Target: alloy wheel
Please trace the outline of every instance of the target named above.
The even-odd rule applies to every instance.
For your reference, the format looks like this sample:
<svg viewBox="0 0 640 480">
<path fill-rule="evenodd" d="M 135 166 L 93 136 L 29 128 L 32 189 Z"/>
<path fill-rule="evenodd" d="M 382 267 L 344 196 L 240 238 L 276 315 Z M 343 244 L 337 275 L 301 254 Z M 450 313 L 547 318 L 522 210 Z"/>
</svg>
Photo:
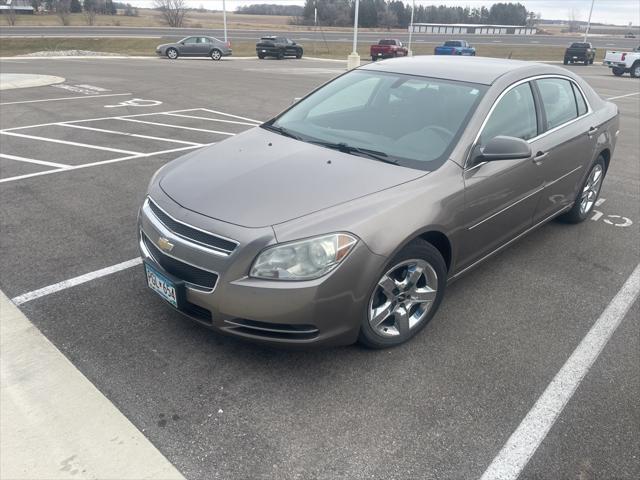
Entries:
<svg viewBox="0 0 640 480">
<path fill-rule="evenodd" d="M 175 49 L 171 49 L 167 52 L 167 56 L 171 59 L 176 59 L 178 55 L 177 56 L 177 52 Z"/>
<path fill-rule="evenodd" d="M 221 59 L 221 52 L 217 50 L 214 50 L 211 55 L 211 58 L 216 61 Z"/>
<path fill-rule="evenodd" d="M 581 195 L 580 211 L 582 215 L 588 214 L 593 207 L 598 197 L 600 190 L 604 173 L 602 165 L 601 166 L 598 162 L 592 169 L 590 173 Z"/>
<path fill-rule="evenodd" d="M 378 336 L 389 337 L 406 336 L 424 320 L 436 299 L 438 287 L 438 278 L 435 270 L 429 263 L 421 259 L 410 259 L 395 265 L 380 278 L 369 302 L 368 319 L 372 329 Z"/>
</svg>

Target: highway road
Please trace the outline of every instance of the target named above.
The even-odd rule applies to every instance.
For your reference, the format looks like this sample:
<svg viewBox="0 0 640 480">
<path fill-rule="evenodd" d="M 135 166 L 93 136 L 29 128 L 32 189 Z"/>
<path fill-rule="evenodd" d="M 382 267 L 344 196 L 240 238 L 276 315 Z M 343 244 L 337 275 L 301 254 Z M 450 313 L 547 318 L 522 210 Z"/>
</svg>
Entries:
<svg viewBox="0 0 640 480">
<path fill-rule="evenodd" d="M 190 35 L 205 34 L 223 38 L 223 29 L 149 27 L 80 27 L 60 26 L 52 27 L 30 26 L 16 26 L 12 27 L 2 26 L 0 30 L 0 37 L 38 37 L 43 36 L 80 37 L 182 37 Z M 470 35 L 413 34 L 415 42 L 438 43 L 452 37 L 465 39 L 474 44 L 498 44 L 544 46 L 565 46 L 572 41 L 582 40 L 581 36 L 562 36 Z M 297 41 L 307 41 L 348 42 L 352 40 L 352 33 L 348 31 L 328 31 L 324 32 L 299 30 L 282 31 L 254 30 L 241 29 L 228 31 L 229 39 L 234 40 L 254 40 L 263 35 L 277 34 L 287 36 Z M 640 40 L 636 39 L 626 39 L 620 36 L 591 36 L 590 41 L 598 48 L 632 49 L 637 46 Z M 408 32 L 360 31 L 359 40 L 372 43 L 382 37 L 394 37 L 408 42 Z"/>
</svg>

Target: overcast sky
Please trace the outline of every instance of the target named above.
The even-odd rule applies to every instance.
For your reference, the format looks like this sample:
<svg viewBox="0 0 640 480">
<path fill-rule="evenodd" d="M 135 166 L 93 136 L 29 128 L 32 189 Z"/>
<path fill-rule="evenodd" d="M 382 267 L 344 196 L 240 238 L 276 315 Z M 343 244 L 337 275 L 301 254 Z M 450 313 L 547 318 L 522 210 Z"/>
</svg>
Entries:
<svg viewBox="0 0 640 480">
<path fill-rule="evenodd" d="M 640 0 L 595 0 L 592 21 L 596 22 L 626 25 L 631 22 L 635 25 L 640 24 Z M 570 10 L 575 10 L 577 19 L 587 20 L 592 0 L 519 0 L 529 10 L 541 13 L 544 19 L 568 19 Z M 483 5 L 488 7 L 495 2 L 478 0 L 448 0 L 434 1 L 416 0 L 416 4 L 425 5 L 438 5 L 479 7 Z M 303 5 L 305 0 L 226 0 L 227 10 L 232 12 L 237 6 L 262 3 Z M 203 6 L 209 9 L 222 10 L 222 0 L 187 0 L 188 4 L 193 7 Z M 148 7 L 153 4 L 153 0 L 120 0 L 137 6 Z M 411 0 L 405 0 L 406 4 Z"/>
</svg>

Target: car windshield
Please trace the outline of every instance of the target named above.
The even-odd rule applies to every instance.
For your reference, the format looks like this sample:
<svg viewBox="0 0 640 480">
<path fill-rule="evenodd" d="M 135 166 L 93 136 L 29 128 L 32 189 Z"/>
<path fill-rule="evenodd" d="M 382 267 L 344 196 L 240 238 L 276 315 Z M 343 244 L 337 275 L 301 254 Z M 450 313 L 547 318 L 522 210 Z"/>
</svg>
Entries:
<svg viewBox="0 0 640 480">
<path fill-rule="evenodd" d="M 573 43 L 570 48 L 588 48 L 588 45 L 590 44 L 584 43 Z"/>
<path fill-rule="evenodd" d="M 275 119 L 266 123 L 262 127 L 309 142 L 322 145 L 356 155 L 360 155 L 409 167 L 432 171 L 442 165 L 455 145 L 464 127 L 487 88 L 483 85 L 392 73 L 362 70 L 354 70 L 338 78 L 315 92 L 295 105 Z"/>
</svg>

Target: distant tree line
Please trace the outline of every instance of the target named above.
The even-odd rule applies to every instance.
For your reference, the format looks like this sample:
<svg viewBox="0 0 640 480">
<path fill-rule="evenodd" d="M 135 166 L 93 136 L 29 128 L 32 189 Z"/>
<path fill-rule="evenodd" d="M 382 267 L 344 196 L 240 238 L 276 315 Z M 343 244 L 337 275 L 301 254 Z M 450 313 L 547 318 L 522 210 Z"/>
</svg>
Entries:
<svg viewBox="0 0 640 480">
<path fill-rule="evenodd" d="M 414 23 L 457 23 L 480 24 L 515 25 L 526 25 L 530 16 L 525 6 L 519 3 L 495 3 L 489 9 L 485 7 L 474 8 L 468 7 L 439 5 L 417 6 L 414 13 Z M 359 26 L 369 28 L 381 27 L 388 28 L 407 28 L 410 22 L 411 14 L 411 5 L 398 0 L 360 0 L 359 9 Z M 347 26 L 353 24 L 354 18 L 355 2 L 351 0 L 306 0 L 302 14 L 296 19 L 296 23 L 307 25 L 313 25 L 314 19 L 314 9 L 317 8 L 318 24 L 325 26 Z"/>
<path fill-rule="evenodd" d="M 136 8 L 127 3 L 110 0 L 31 0 L 31 4 L 35 11 L 44 10 L 57 13 L 71 13 L 94 12 L 96 14 L 111 15 L 115 15 L 120 8 L 127 15 L 137 15 L 138 13 Z"/>
<path fill-rule="evenodd" d="M 288 5 L 266 4 L 251 4 L 253 5 L 241 6 L 236 9 L 236 13 L 258 15 L 268 15 L 291 16 L 302 16 L 304 9 L 298 5 Z"/>
</svg>

